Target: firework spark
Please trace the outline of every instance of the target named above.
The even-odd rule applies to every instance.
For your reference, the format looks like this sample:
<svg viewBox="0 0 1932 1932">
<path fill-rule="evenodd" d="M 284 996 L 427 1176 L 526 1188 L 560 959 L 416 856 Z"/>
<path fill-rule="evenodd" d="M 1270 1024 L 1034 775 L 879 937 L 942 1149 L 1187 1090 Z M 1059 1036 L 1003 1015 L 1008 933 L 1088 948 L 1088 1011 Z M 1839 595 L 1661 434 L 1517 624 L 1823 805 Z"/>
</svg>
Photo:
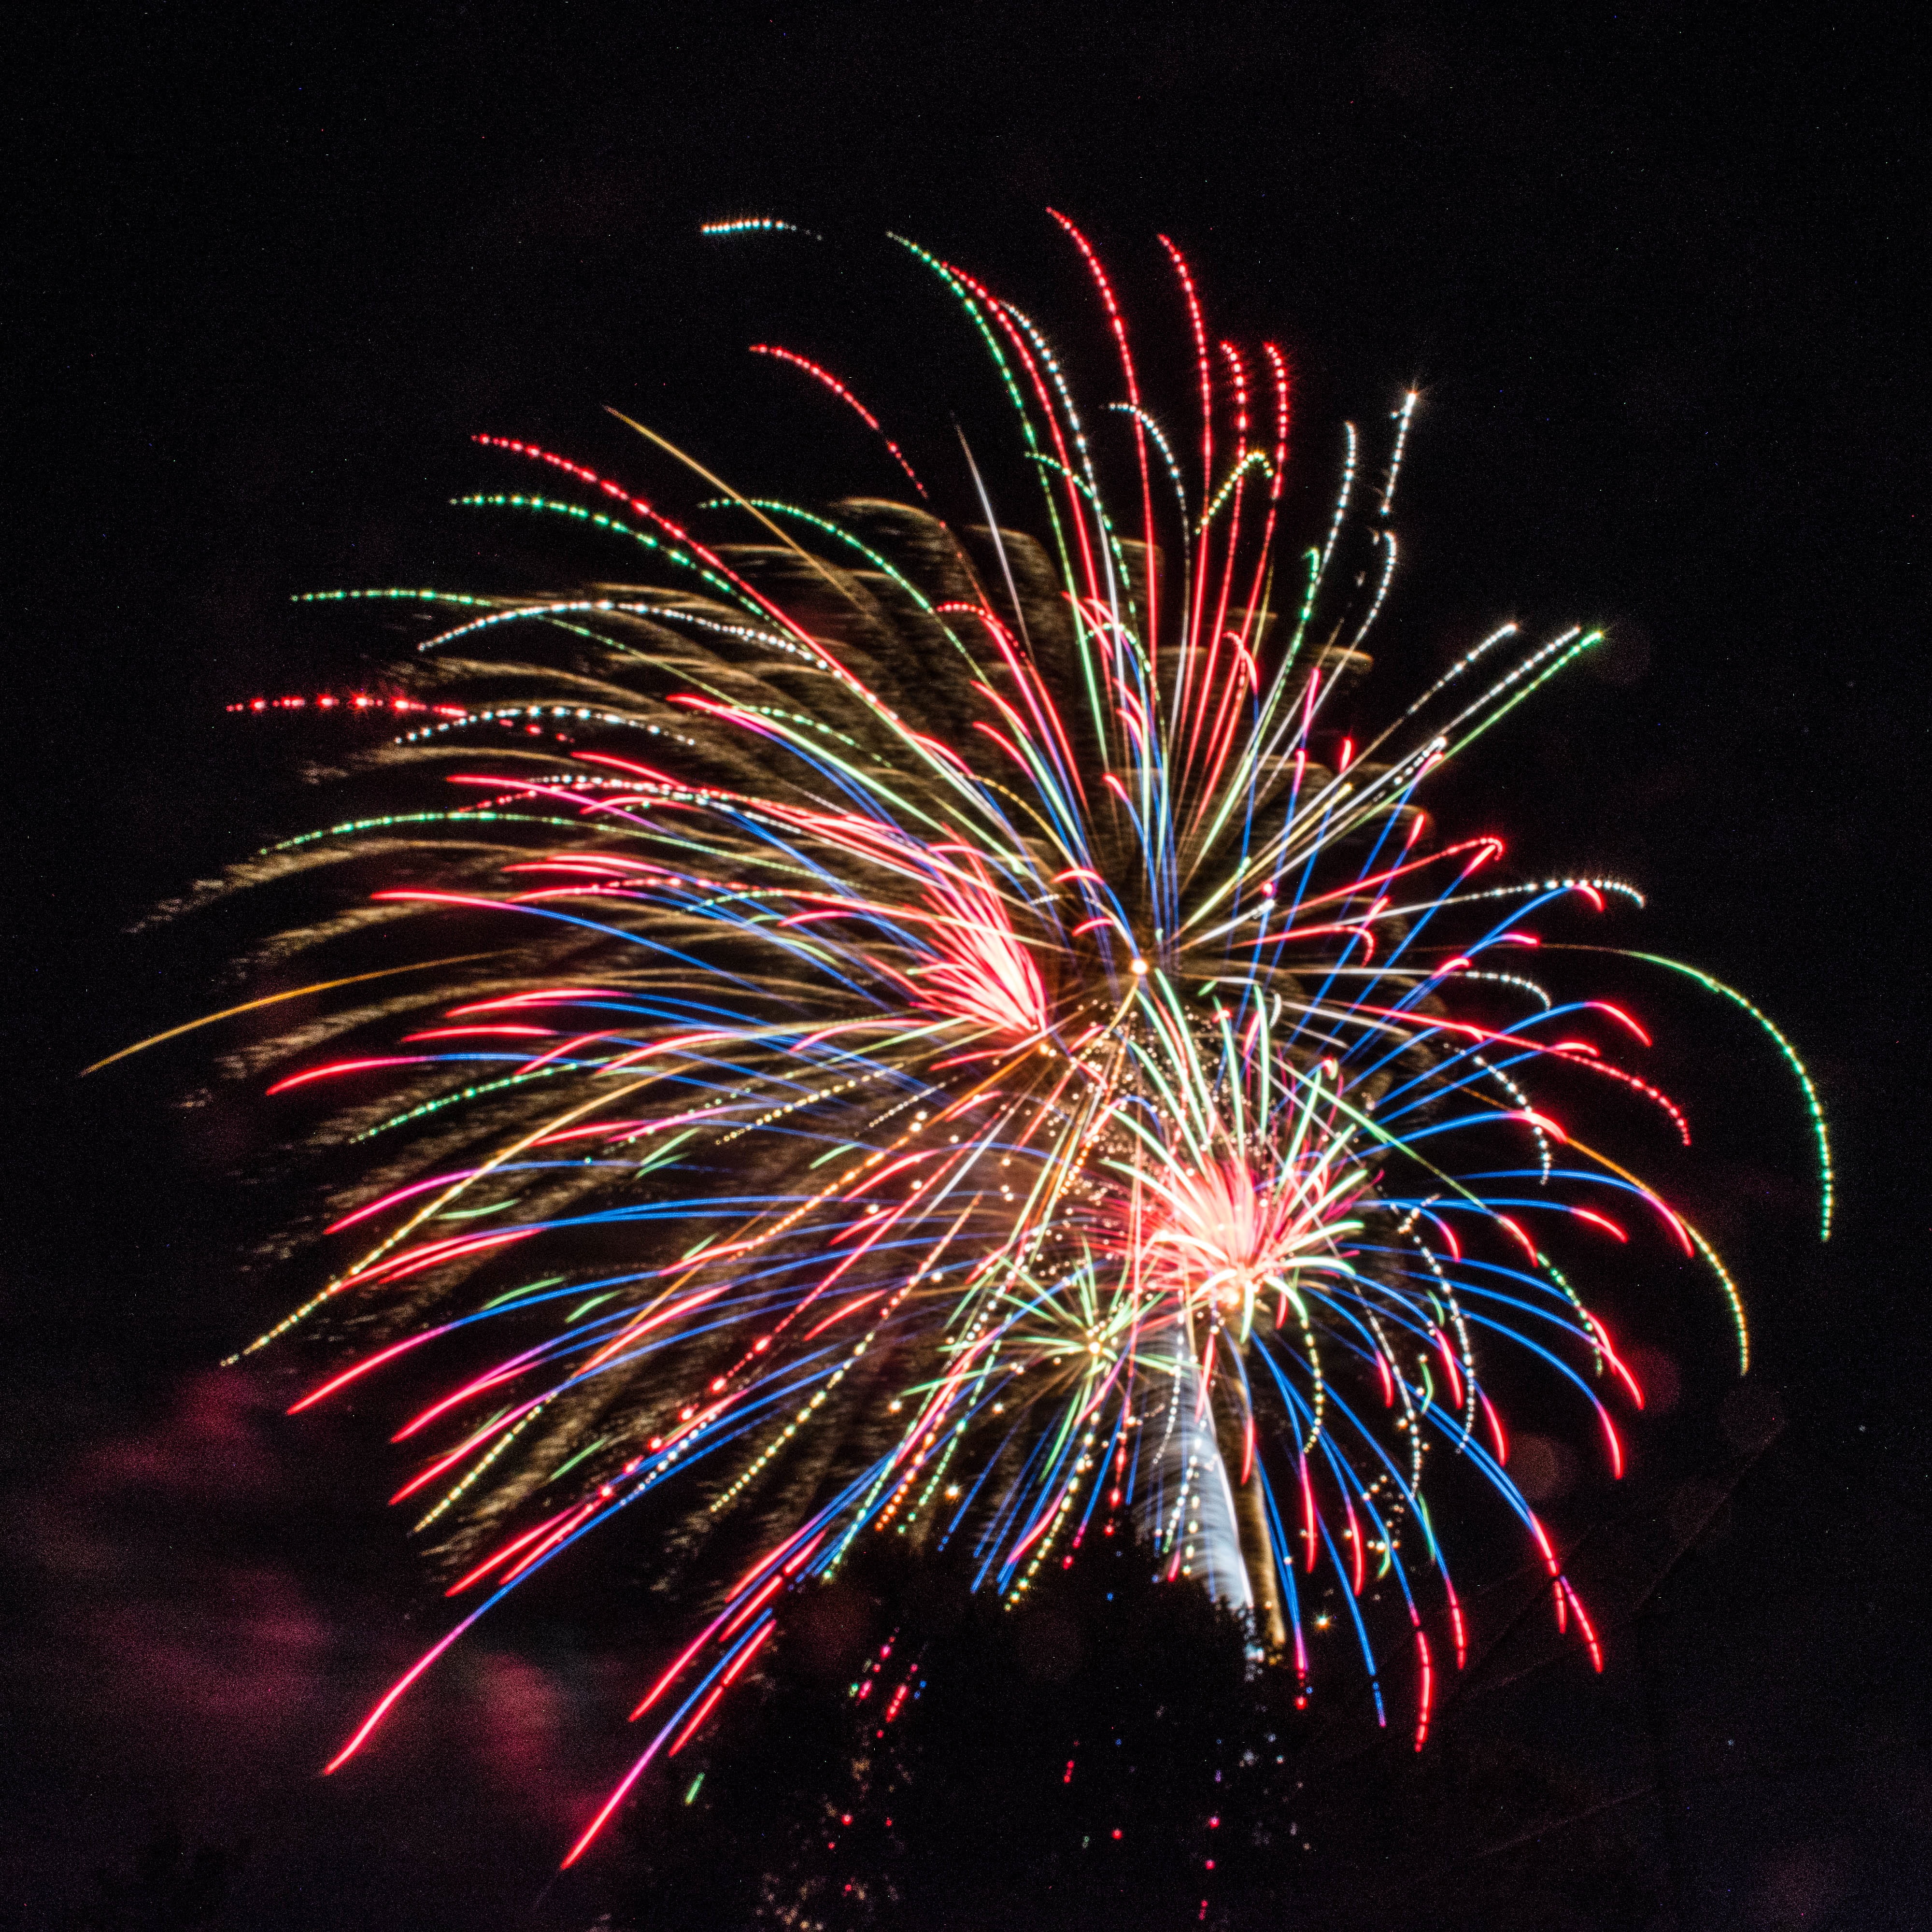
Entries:
<svg viewBox="0 0 1932 1932">
<path fill-rule="evenodd" d="M 1286 356 L 1214 337 L 1180 251 L 1164 243 L 1194 347 L 1191 429 L 1172 436 L 1148 407 L 1114 288 L 1086 239 L 1063 220 L 1108 328 L 1125 400 L 1090 418 L 1043 329 L 967 271 L 905 243 L 984 345 L 1041 494 L 1034 535 L 1002 527 L 970 457 L 970 520 L 866 496 L 821 509 L 725 493 L 688 517 L 543 448 L 479 438 L 530 482 L 464 500 L 558 524 L 640 567 L 646 580 L 548 597 L 350 592 L 428 622 L 413 681 L 430 712 L 388 757 L 385 809 L 279 845 L 238 875 L 248 884 L 334 861 L 383 868 L 374 898 L 286 940 L 284 952 L 436 938 L 434 966 L 244 1056 L 291 1096 L 348 1094 L 316 1133 L 360 1158 L 332 1213 L 328 1282 L 261 1343 L 326 1310 L 352 1319 L 363 1350 L 296 1407 L 443 1351 L 466 1369 L 396 1430 L 414 1460 L 395 1498 L 442 1539 L 462 1614 L 344 1744 L 334 1769 L 465 1630 L 582 1538 L 674 1484 L 698 1528 L 740 1521 L 758 1552 L 636 1706 L 650 1742 L 568 1855 L 578 1857 L 647 1765 L 677 1754 L 772 1635 L 778 1597 L 880 1532 L 970 1552 L 979 1586 L 1021 1600 L 1042 1568 L 1130 1523 L 1163 1563 L 1252 1612 L 1257 1640 L 1308 1684 L 1312 1592 L 1338 1585 L 1381 1718 L 1392 1678 L 1408 1688 L 1420 1745 L 1443 1654 L 1462 1661 L 1463 1619 L 1424 1492 L 1445 1467 L 1473 1471 L 1545 1564 L 1556 1616 L 1598 1646 L 1546 1529 L 1511 1478 L 1487 1364 L 1514 1351 L 1570 1396 L 1620 1468 L 1615 1406 L 1640 1394 L 1564 1272 L 1645 1233 L 1702 1258 L 1736 1313 L 1737 1294 L 1709 1242 L 1640 1178 L 1558 1122 L 1578 1103 L 1688 1136 L 1681 1109 L 1627 1062 L 1648 1037 L 1628 1012 L 1572 988 L 1544 928 L 1642 901 L 1615 879 L 1506 878 L 1498 838 L 1441 837 L 1419 802 L 1432 776 L 1598 639 L 1500 626 L 1360 743 L 1336 715 L 1384 606 L 1398 554 L 1390 517 L 1417 398 L 1403 398 L 1372 460 L 1350 426 L 1339 494 L 1304 553 L 1282 542 L 1292 391 Z M 856 410 L 907 477 L 911 464 L 846 384 L 801 355 L 759 344 Z M 1395 1646 L 1361 1601 L 1372 1577 L 1406 1609 Z"/>
</svg>

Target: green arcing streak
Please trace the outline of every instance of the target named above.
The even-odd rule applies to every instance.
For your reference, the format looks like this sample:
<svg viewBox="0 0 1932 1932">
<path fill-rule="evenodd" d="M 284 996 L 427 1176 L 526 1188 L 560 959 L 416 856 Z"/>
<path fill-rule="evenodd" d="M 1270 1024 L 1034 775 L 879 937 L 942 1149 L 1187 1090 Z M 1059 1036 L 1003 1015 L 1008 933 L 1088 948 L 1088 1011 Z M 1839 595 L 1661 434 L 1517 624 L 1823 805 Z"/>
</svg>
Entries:
<svg viewBox="0 0 1932 1932">
<path fill-rule="evenodd" d="M 1546 950 L 1580 950 L 1638 959 L 1681 974 L 1734 1004 L 1750 1016 L 1770 1037 L 1799 1082 L 1806 1101 L 1817 1154 L 1820 1180 L 1820 1240 L 1828 1240 L 1832 1230 L 1834 1206 L 1834 1178 L 1827 1127 L 1822 1102 L 1809 1073 L 1790 1041 L 1769 1017 L 1742 994 L 1699 969 L 1676 960 L 1630 949 L 1569 945 L 1546 946 Z"/>
</svg>

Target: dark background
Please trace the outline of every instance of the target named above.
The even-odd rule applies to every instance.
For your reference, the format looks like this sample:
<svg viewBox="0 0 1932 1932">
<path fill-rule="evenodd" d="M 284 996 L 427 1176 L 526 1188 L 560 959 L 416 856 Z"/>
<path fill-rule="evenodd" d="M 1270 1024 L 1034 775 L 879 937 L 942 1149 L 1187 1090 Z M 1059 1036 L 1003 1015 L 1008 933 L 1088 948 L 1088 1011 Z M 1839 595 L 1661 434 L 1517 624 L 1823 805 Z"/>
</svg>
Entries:
<svg viewBox="0 0 1932 1932">
<path fill-rule="evenodd" d="M 584 1926 L 610 1904 L 613 1864 L 538 1897 L 567 1833 L 621 1760 L 617 1716 L 648 1657 L 622 1589 L 476 1646 L 351 1775 L 313 1772 L 372 1690 L 437 1625 L 432 1594 L 379 1502 L 386 1466 L 374 1418 L 296 1428 L 279 1420 L 289 1365 L 214 1371 L 277 1312 L 274 1281 L 242 1265 L 276 1195 L 236 1107 L 178 1107 L 211 1077 L 212 1034 L 77 1084 L 80 1067 L 141 1034 L 240 998 L 214 938 L 124 932 L 158 898 L 322 808 L 289 776 L 359 740 L 224 712 L 254 695 L 341 687 L 368 677 L 387 646 L 379 623 L 291 611 L 309 587 L 504 580 L 528 558 L 444 506 L 505 478 L 464 437 L 533 434 L 608 465 L 654 474 L 599 406 L 647 420 L 742 484 L 892 493 L 894 477 L 830 407 L 747 362 L 743 344 L 770 336 L 832 361 L 945 484 L 951 418 L 990 424 L 997 403 L 958 324 L 879 237 L 914 234 L 1041 315 L 1112 392 L 1073 259 L 1040 210 L 1081 220 L 1118 272 L 1177 417 L 1185 365 L 1153 236 L 1188 250 L 1232 333 L 1276 334 L 1300 377 L 1298 514 L 1311 520 L 1331 485 L 1342 417 L 1372 428 L 1412 381 L 1425 395 L 1399 519 L 1406 562 L 1380 638 L 1385 696 L 1494 618 L 1617 620 L 1596 674 L 1577 673 L 1487 740 L 1456 805 L 1514 840 L 1525 866 L 1615 868 L 1640 880 L 1653 903 L 1629 942 L 1691 958 L 1748 990 L 1810 1059 L 1832 1114 L 1842 1177 L 1841 1227 L 1828 1250 L 1810 1234 L 1808 1150 L 1796 1094 L 1766 1048 L 1689 990 L 1652 989 L 1655 1064 L 1694 1105 L 1696 1202 L 1737 1265 L 1786 1428 L 1646 1608 L 1600 1681 L 1545 1672 L 1552 1686 L 1484 1707 L 1560 1742 L 1592 1788 L 1622 1808 L 1684 1924 L 1916 1926 L 1930 1922 L 1922 784 L 1925 739 L 1922 29 L 1848 10 L 1724 6 L 40 8 L 8 97 L 10 201 L 26 217 L 5 263 L 10 514 L 9 1128 L 4 1244 L 8 1712 L 0 1912 L 43 1926 L 171 1814 L 192 1840 L 250 1844 L 236 1922 L 277 1928 Z M 1674 1417 L 1637 1432 L 1648 1480 L 1690 1479 L 1728 1454 L 1720 1311 L 1690 1276 L 1612 1286 L 1631 1330 L 1673 1355 L 1684 1384 Z M 828 244 L 704 244 L 696 224 L 770 212 L 810 225 Z"/>
</svg>

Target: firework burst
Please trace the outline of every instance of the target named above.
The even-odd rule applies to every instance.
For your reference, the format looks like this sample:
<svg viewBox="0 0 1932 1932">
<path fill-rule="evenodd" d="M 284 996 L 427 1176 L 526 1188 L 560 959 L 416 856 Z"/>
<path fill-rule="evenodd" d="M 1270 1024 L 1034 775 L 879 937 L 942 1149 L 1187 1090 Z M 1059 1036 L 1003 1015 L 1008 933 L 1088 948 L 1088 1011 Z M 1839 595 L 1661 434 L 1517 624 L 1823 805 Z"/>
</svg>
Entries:
<svg viewBox="0 0 1932 1932">
<path fill-rule="evenodd" d="M 979 1586 L 1020 1600 L 1042 1569 L 1124 1525 L 1252 1618 L 1257 1642 L 1308 1683 L 1310 1592 L 1339 1584 L 1380 1717 L 1391 1677 L 1408 1687 L 1419 1745 L 1442 1662 L 1462 1660 L 1462 1617 L 1425 1495 L 1436 1469 L 1474 1471 L 1546 1565 L 1556 1615 L 1598 1645 L 1548 1534 L 1511 1478 L 1487 1364 L 1511 1350 L 1569 1390 L 1620 1467 L 1614 1406 L 1640 1393 L 1564 1270 L 1650 1223 L 1737 1295 L 1710 1244 L 1645 1182 L 1557 1119 L 1594 1088 L 1684 1132 L 1681 1111 L 1627 1062 L 1648 1040 L 1631 1015 L 1565 987 L 1589 946 L 1538 946 L 1549 921 L 1642 902 L 1617 880 L 1506 878 L 1497 838 L 1439 836 L 1419 800 L 1433 775 L 1598 639 L 1496 628 L 1364 742 L 1345 737 L 1336 698 L 1358 674 L 1396 565 L 1391 512 L 1416 398 L 1403 398 L 1370 460 L 1349 427 L 1340 489 L 1311 545 L 1280 542 L 1292 412 L 1286 358 L 1214 337 L 1180 252 L 1164 244 L 1195 350 L 1186 453 L 1147 404 L 1112 285 L 1084 238 L 1064 220 L 1111 334 L 1124 398 L 1090 419 L 1043 330 L 966 271 L 905 244 L 979 336 L 1042 493 L 1033 533 L 1002 527 L 970 454 L 961 466 L 974 519 L 865 497 L 820 508 L 739 496 L 647 431 L 652 460 L 722 494 L 681 518 L 616 480 L 524 442 L 478 440 L 528 482 L 466 500 L 593 539 L 643 578 L 548 597 L 350 591 L 426 624 L 412 684 L 430 712 L 381 762 L 385 808 L 266 853 L 236 883 L 380 861 L 381 889 L 280 948 L 382 947 L 327 982 L 368 994 L 245 1057 L 277 1092 L 344 1095 L 316 1135 L 353 1165 L 335 1202 L 327 1285 L 265 1338 L 325 1314 L 360 1350 L 298 1408 L 440 1349 L 468 1367 L 396 1429 L 412 1461 L 395 1497 L 448 1558 L 456 1621 L 345 1743 L 341 1764 L 435 1660 L 511 1591 L 640 1500 L 672 1489 L 699 1533 L 734 1520 L 757 1550 L 638 1702 L 650 1744 L 569 1854 L 578 1857 L 646 1765 L 679 1752 L 772 1634 L 776 1599 L 880 1532 L 968 1552 Z M 1407 1609 L 1395 1646 L 1358 1604 L 1372 1577 Z M 820 384 L 885 434 L 845 384 L 802 355 L 757 347 Z M 701 1574 L 702 1533 L 665 1561 Z"/>
</svg>

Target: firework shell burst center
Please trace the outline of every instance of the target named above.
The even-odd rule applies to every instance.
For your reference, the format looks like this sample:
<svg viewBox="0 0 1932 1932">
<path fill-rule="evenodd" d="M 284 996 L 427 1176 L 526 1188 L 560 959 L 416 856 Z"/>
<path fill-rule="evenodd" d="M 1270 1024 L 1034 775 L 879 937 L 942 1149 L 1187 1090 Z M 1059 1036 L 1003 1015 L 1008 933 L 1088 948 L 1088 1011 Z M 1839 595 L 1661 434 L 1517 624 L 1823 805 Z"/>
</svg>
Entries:
<svg viewBox="0 0 1932 1932">
<path fill-rule="evenodd" d="M 1058 216 L 1106 331 L 1120 397 L 1089 415 L 1042 328 L 971 274 L 908 242 L 904 257 L 978 338 L 1039 493 L 1028 527 L 1003 526 L 970 453 L 958 460 L 970 519 L 942 521 L 902 450 L 842 380 L 799 354 L 757 345 L 806 407 L 855 410 L 922 502 L 850 496 L 825 508 L 742 496 L 647 430 L 642 464 L 688 511 L 526 442 L 479 437 L 520 484 L 464 500 L 554 526 L 638 578 L 540 597 L 415 590 L 334 592 L 425 626 L 410 675 L 429 713 L 374 763 L 385 808 L 280 844 L 231 874 L 231 888 L 379 861 L 386 884 L 265 950 L 314 952 L 356 994 L 237 1058 L 309 1114 L 339 1162 L 327 1286 L 254 1346 L 318 1320 L 358 1348 L 298 1408 L 446 1355 L 464 1370 L 396 1430 L 412 1461 L 397 1496 L 450 1565 L 453 1623 L 344 1743 L 344 1763 L 437 1658 L 506 1595 L 646 1497 L 683 1517 L 692 1640 L 640 1690 L 647 1745 L 568 1855 L 579 1857 L 646 1768 L 681 1750 L 773 1634 L 778 1601 L 880 1532 L 968 1556 L 976 1586 L 1022 1601 L 1041 1568 L 1124 1526 L 1252 1618 L 1257 1643 L 1306 1683 L 1315 1594 L 1342 1592 L 1380 1718 L 1384 1682 L 1409 1685 L 1419 1747 L 1444 1651 L 1462 1661 L 1463 1618 L 1425 1495 L 1447 1465 L 1473 1472 L 1547 1570 L 1554 1611 L 1594 1653 L 1598 1640 L 1508 1460 L 1490 1366 L 1510 1352 L 1549 1382 L 1619 1463 L 1616 1410 L 1642 1397 L 1570 1278 L 1642 1234 L 1694 1254 L 1743 1329 L 1736 1292 L 1710 1243 L 1631 1169 L 1558 1124 L 1584 1107 L 1625 1135 L 1684 1131 L 1682 1112 L 1642 1074 L 1640 1023 L 1576 981 L 1612 944 L 1577 927 L 1642 902 L 1616 880 L 1510 878 L 1494 836 L 1442 836 L 1420 802 L 1433 775 L 1597 640 L 1498 627 L 1360 742 L 1344 737 L 1338 697 L 1362 671 L 1398 554 L 1391 514 L 1416 398 L 1403 398 L 1372 452 L 1348 426 L 1339 490 L 1306 545 L 1283 534 L 1292 386 L 1282 352 L 1214 337 L 1180 251 L 1162 242 L 1194 361 L 1171 424 L 1148 405 L 1113 285 L 1083 236 Z M 1624 952 L 1754 1014 L 1816 1102 L 1790 1046 L 1743 998 L 1694 968 Z M 715 226 L 762 248 L 816 246 L 808 232 L 767 220 Z M 728 1534 L 748 1567 L 704 1583 L 702 1552 Z M 1354 1606 L 1373 1576 L 1400 1621 Z"/>
</svg>

